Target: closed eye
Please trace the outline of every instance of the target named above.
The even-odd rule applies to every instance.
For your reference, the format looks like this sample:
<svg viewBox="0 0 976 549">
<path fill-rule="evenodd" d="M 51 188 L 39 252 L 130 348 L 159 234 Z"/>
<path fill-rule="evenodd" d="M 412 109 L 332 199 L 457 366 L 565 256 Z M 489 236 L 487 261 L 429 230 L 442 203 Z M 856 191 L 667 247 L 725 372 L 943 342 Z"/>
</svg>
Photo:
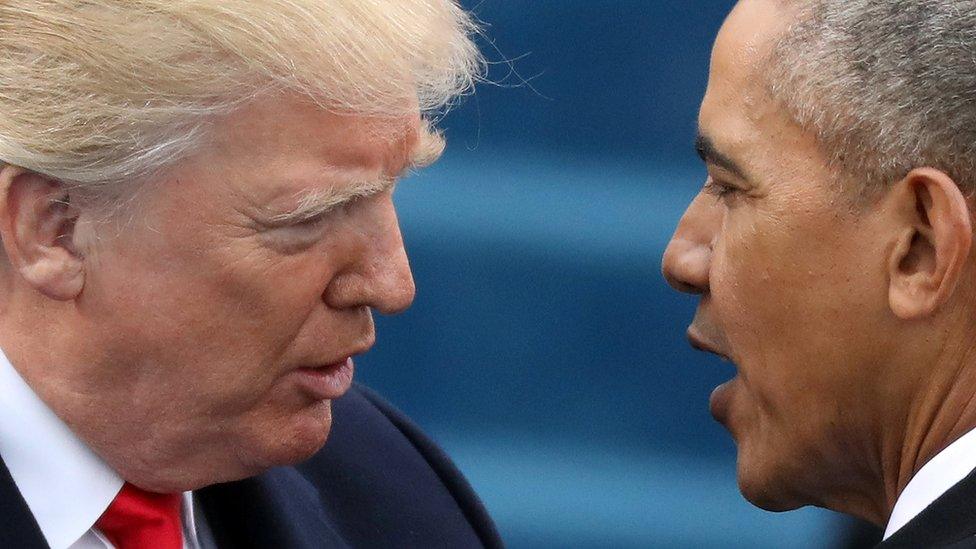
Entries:
<svg viewBox="0 0 976 549">
<path fill-rule="evenodd" d="M 709 177 L 707 180 L 703 190 L 708 194 L 715 196 L 720 199 L 725 199 L 742 192 L 742 189 L 713 178 L 714 177 Z"/>
<path fill-rule="evenodd" d="M 331 214 L 333 213 L 335 208 L 313 215 L 303 219 L 296 220 L 291 226 L 305 228 L 314 228 L 326 221 Z"/>
</svg>

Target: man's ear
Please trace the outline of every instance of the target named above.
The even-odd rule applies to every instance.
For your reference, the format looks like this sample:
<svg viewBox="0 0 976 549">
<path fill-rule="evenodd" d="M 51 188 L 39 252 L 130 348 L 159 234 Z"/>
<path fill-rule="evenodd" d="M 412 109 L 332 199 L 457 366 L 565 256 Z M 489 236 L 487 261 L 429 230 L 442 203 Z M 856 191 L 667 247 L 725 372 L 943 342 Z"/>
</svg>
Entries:
<svg viewBox="0 0 976 549">
<path fill-rule="evenodd" d="M 56 300 L 72 300 L 80 294 L 84 285 L 83 259 L 74 246 L 74 233 L 78 212 L 72 205 L 66 187 L 59 182 L 19 167 L 0 164 L 0 238 L 12 269 L 31 286 L 44 295 Z"/>
<path fill-rule="evenodd" d="M 963 194 L 952 178 L 940 171 L 929 168 L 920 168 L 912 171 L 890 191 L 888 199 L 897 224 L 897 240 L 891 248 L 888 264 L 889 282 L 889 303 L 892 310 L 900 319 L 913 319 L 930 316 L 946 303 L 956 288 L 968 259 L 973 239 L 970 210 Z"/>
</svg>

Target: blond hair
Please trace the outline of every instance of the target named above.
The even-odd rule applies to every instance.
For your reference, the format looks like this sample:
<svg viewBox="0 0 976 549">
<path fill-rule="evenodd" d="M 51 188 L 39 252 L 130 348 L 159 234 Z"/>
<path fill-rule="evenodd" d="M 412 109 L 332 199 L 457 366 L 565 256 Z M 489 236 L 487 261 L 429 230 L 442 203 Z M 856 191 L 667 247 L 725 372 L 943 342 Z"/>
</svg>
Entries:
<svg viewBox="0 0 976 549">
<path fill-rule="evenodd" d="M 0 160 L 91 190 L 104 191 L 144 179 L 173 164 L 201 145 L 216 118 L 263 94 L 287 91 L 303 93 L 333 111 L 378 116 L 401 116 L 419 108 L 423 114 L 437 111 L 471 88 L 483 70 L 483 61 L 471 39 L 477 29 L 470 16 L 452 0 L 0 0 Z"/>
</svg>

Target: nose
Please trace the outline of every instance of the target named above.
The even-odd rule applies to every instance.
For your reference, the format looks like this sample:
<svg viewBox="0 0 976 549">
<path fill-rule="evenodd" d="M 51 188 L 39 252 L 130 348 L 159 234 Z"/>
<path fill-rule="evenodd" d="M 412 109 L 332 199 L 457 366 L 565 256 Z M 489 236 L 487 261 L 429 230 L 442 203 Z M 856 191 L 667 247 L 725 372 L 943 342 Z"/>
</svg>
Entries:
<svg viewBox="0 0 976 549">
<path fill-rule="evenodd" d="M 326 303 L 332 308 L 344 308 L 367 306 L 383 314 L 394 314 L 404 311 L 412 304 L 415 294 L 415 286 L 394 207 L 390 196 L 376 197 L 375 211 L 359 233 L 363 237 L 358 260 L 350 269 L 334 278 L 325 292 Z"/>
<path fill-rule="evenodd" d="M 694 294 L 703 294 L 708 292 L 714 238 L 722 225 L 723 207 L 702 191 L 691 203 L 683 215 L 673 236 L 666 249 L 662 262 L 663 275 L 669 284 L 678 291 Z"/>
</svg>

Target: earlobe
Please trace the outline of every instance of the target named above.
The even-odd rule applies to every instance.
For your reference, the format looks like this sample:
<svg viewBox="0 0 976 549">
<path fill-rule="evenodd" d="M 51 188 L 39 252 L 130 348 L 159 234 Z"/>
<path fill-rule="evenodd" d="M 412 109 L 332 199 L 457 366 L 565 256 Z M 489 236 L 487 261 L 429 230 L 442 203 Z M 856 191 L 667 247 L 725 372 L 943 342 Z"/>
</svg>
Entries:
<svg viewBox="0 0 976 549">
<path fill-rule="evenodd" d="M 84 285 L 84 262 L 74 245 L 74 232 L 78 214 L 62 184 L 49 178 L 15 166 L 0 165 L 0 237 L 11 268 L 29 285 L 47 297 L 59 300 L 70 300 L 80 295 Z"/>
<path fill-rule="evenodd" d="M 951 177 L 935 169 L 921 168 L 912 171 L 890 191 L 889 201 L 898 228 L 892 233 L 896 235 L 888 260 L 889 284 L 889 303 L 894 315 L 904 319 L 923 318 L 934 314 L 949 300 L 959 283 L 972 246 L 972 224 L 969 206 L 961 191 Z"/>
</svg>

